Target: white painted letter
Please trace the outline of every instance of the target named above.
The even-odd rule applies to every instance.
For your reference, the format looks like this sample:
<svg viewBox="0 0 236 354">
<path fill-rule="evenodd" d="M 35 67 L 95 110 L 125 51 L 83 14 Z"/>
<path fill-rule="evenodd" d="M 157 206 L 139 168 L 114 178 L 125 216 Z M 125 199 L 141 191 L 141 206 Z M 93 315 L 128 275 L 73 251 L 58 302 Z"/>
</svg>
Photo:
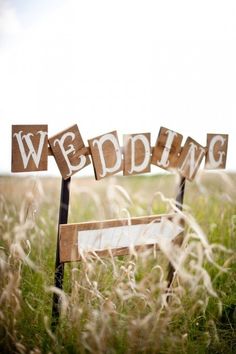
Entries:
<svg viewBox="0 0 236 354">
<path fill-rule="evenodd" d="M 218 151 L 219 159 L 217 160 L 215 159 L 214 152 L 215 143 L 220 142 L 220 145 L 223 147 L 226 140 L 226 139 L 221 136 L 222 135 L 217 135 L 213 137 L 210 143 L 208 153 L 209 164 L 212 169 L 218 168 L 222 163 L 223 159 L 224 154 L 225 156 L 225 151 Z"/>
<path fill-rule="evenodd" d="M 164 166 L 162 167 L 166 168 L 170 165 L 169 164 L 168 158 L 170 153 L 171 147 L 172 144 L 174 139 L 178 134 L 175 132 L 167 129 L 166 134 L 168 134 L 167 141 L 166 139 L 165 147 L 162 154 L 161 159 L 162 160 L 157 161 L 157 165 L 160 166 Z"/>
<path fill-rule="evenodd" d="M 205 149 L 203 147 L 199 147 L 192 142 L 190 142 L 190 146 L 188 151 L 182 164 L 180 168 L 179 169 L 180 172 L 182 172 L 189 167 L 189 177 L 191 180 L 198 166 L 201 159 L 205 153 Z M 200 150 L 200 152 L 197 159 L 195 157 L 196 152 L 199 148 Z"/>
<path fill-rule="evenodd" d="M 37 131 L 39 132 L 35 133 L 40 135 L 40 139 L 37 151 L 35 149 L 32 143 L 30 136 L 34 135 L 31 133 L 26 134 L 22 136 L 22 131 L 18 131 L 20 132 L 14 134 L 13 136 L 16 137 L 21 155 L 24 167 L 24 169 L 26 169 L 28 165 L 31 156 L 33 160 L 37 168 L 38 168 L 40 161 L 44 144 L 44 141 L 47 135 L 47 132 L 43 131 Z M 27 155 L 23 142 L 23 138 L 24 139 L 29 150 Z"/>
<path fill-rule="evenodd" d="M 102 168 L 102 172 L 99 177 L 105 177 L 107 173 L 114 173 L 120 169 L 122 162 L 122 156 L 118 141 L 114 135 L 112 134 L 105 134 L 101 138 L 93 140 L 93 146 L 97 145 L 100 157 L 101 164 Z M 103 150 L 103 145 L 106 141 L 110 141 L 113 144 L 116 155 L 116 161 L 113 167 L 107 167 L 106 165 L 106 161 L 104 157 Z"/>
<path fill-rule="evenodd" d="M 131 169 L 127 172 L 131 173 L 136 172 L 141 172 L 147 167 L 150 160 L 151 151 L 149 142 L 147 138 L 143 135 L 140 134 L 140 135 L 131 136 L 127 139 L 131 141 Z M 144 157 L 143 162 L 138 165 L 135 164 L 135 145 L 138 140 L 142 142 L 144 147 L 145 153 Z"/>
<path fill-rule="evenodd" d="M 75 165 L 73 165 L 71 164 L 69 159 L 68 156 L 70 153 L 75 153 L 75 149 L 73 145 L 74 144 L 70 144 L 69 143 L 67 151 L 64 147 L 65 140 L 68 138 L 71 138 L 72 142 L 75 138 L 75 134 L 72 132 L 67 132 L 59 139 L 55 139 L 54 144 L 53 142 L 54 147 L 57 143 L 58 144 L 60 148 L 67 165 L 69 171 L 70 172 L 66 175 L 69 176 L 71 175 L 73 171 L 77 171 L 81 169 L 85 166 L 86 162 L 86 157 L 83 155 L 79 156 L 79 160 L 80 160 L 79 164 Z"/>
</svg>

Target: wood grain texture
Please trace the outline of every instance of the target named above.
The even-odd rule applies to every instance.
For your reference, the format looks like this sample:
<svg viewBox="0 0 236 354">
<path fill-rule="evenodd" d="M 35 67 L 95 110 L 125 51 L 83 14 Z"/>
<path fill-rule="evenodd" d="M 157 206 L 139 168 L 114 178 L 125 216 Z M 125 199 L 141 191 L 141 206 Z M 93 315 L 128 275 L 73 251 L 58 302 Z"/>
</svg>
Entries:
<svg viewBox="0 0 236 354">
<path fill-rule="evenodd" d="M 52 150 L 50 146 L 48 146 L 48 156 L 54 156 Z"/>
<path fill-rule="evenodd" d="M 226 165 L 227 156 L 228 144 L 228 135 L 226 134 L 207 134 L 207 149 L 205 165 L 205 169 L 225 169 Z"/>
<path fill-rule="evenodd" d="M 124 175 L 131 175 L 150 172 L 151 149 L 150 144 L 150 133 L 141 133 L 137 134 L 123 135 L 124 152 L 123 150 L 124 158 L 124 172 L 123 170 Z M 148 146 L 146 148 L 145 144 L 147 142 Z M 141 140 L 144 139 L 145 143 Z"/>
<path fill-rule="evenodd" d="M 207 150 L 206 148 L 202 146 L 193 139 L 190 137 L 188 137 L 184 146 L 181 152 L 180 159 L 179 157 L 178 169 L 181 175 L 190 181 L 192 181 L 196 175 L 202 161 L 206 154 Z"/>
<path fill-rule="evenodd" d="M 168 214 L 166 215 L 154 215 L 143 217 L 139 217 L 128 219 L 113 220 L 109 220 L 97 222 L 87 222 L 75 224 L 70 224 L 60 225 L 60 262 L 66 262 L 77 261 L 81 260 L 81 256 L 78 249 L 78 240 L 77 236 L 80 231 L 105 229 L 115 227 L 133 225 L 147 224 L 153 222 L 160 222 L 164 218 L 177 223 L 175 224 L 183 227 L 184 221 L 176 214 Z M 104 250 L 96 251 L 96 254 L 100 256 L 108 256 L 112 254 L 114 256 L 121 255 L 125 255 L 130 253 L 130 247 L 123 247 L 121 248 L 116 248 L 108 250 Z M 137 250 L 148 248 L 154 245 L 147 245 L 141 246 L 139 245 L 134 247 L 136 251 Z M 87 252 L 87 254 L 92 254 L 91 252 Z"/>
<path fill-rule="evenodd" d="M 113 175 L 123 170 L 123 166 L 122 153 L 119 143 L 117 134 L 116 130 L 111 132 L 107 133 L 89 140 L 88 141 L 93 163 L 94 168 L 95 178 L 98 180 L 108 176 Z"/>
<path fill-rule="evenodd" d="M 49 143 L 59 169 L 63 179 L 67 179 L 91 163 L 89 157 L 79 130 L 77 125 L 73 125 L 59 133 L 50 138 L 49 139 Z"/>
<path fill-rule="evenodd" d="M 42 171 L 47 170 L 48 152 L 48 140 L 47 136 L 48 132 L 48 125 L 12 125 L 12 153 L 11 172 L 19 172 Z"/>
<path fill-rule="evenodd" d="M 178 133 L 164 127 L 161 127 L 157 139 L 156 144 L 154 148 L 152 156 L 151 163 L 157 166 L 167 170 L 176 169 L 177 167 L 181 149 L 181 145 L 183 137 L 182 135 Z"/>
</svg>

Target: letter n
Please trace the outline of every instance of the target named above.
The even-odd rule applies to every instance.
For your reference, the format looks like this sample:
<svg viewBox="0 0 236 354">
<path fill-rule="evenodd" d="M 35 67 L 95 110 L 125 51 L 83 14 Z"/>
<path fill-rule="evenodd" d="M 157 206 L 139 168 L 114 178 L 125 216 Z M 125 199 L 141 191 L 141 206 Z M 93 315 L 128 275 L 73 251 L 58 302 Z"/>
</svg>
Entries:
<svg viewBox="0 0 236 354">
<path fill-rule="evenodd" d="M 180 156 L 179 161 L 178 169 L 181 175 L 191 181 L 193 180 L 200 166 L 202 160 L 206 153 L 207 149 L 202 146 L 196 142 L 196 141 L 189 137 L 188 137 L 182 151 Z"/>
<path fill-rule="evenodd" d="M 48 125 L 12 125 L 12 159 L 11 172 L 21 172 L 40 171 L 47 170 L 48 148 Z"/>
</svg>

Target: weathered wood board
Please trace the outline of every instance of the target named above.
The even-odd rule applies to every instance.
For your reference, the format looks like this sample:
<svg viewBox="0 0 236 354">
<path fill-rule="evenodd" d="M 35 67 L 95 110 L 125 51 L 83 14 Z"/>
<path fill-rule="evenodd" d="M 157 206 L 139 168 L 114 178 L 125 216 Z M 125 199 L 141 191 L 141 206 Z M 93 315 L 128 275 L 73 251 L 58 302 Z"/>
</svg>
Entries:
<svg viewBox="0 0 236 354">
<path fill-rule="evenodd" d="M 123 167 L 122 152 L 119 143 L 117 134 L 116 130 L 89 140 L 88 141 L 91 153 L 95 174 L 96 179 L 99 180 L 107 176 L 115 174 L 122 171 Z"/>
<path fill-rule="evenodd" d="M 157 139 L 153 152 L 152 156 L 151 163 L 157 166 L 167 170 L 176 169 L 179 159 L 179 154 L 181 150 L 181 144 L 183 137 L 182 135 L 167 128 L 161 127 Z"/>
<path fill-rule="evenodd" d="M 183 223 L 177 214 L 157 215 L 118 220 L 109 220 L 98 222 L 87 222 L 75 224 L 70 224 L 60 225 L 60 261 L 63 262 L 77 261 L 81 259 L 81 255 L 90 254 L 94 252 L 100 256 L 105 256 L 112 253 L 115 256 L 128 254 L 133 247 L 137 249 L 158 244 L 161 238 L 171 243 L 183 230 Z"/>
<path fill-rule="evenodd" d="M 206 154 L 205 168 L 208 169 L 225 169 L 226 165 L 226 161 L 228 145 L 228 135 L 226 134 L 207 134 L 207 142 L 208 150 Z"/>
<path fill-rule="evenodd" d="M 12 125 L 12 155 L 11 172 L 19 172 L 42 171 L 47 170 L 48 154 L 48 125 Z"/>
<path fill-rule="evenodd" d="M 49 139 L 49 143 L 59 169 L 63 179 L 67 179 L 77 172 L 85 167 L 90 164 L 90 159 L 88 155 L 85 155 L 85 146 L 79 130 L 77 125 L 74 125 L 50 138 Z"/>
<path fill-rule="evenodd" d="M 181 153 L 179 160 L 178 169 L 182 176 L 186 178 L 191 182 L 194 178 L 206 153 L 207 149 L 199 144 L 193 139 L 190 137 L 188 137 L 182 150 Z"/>
<path fill-rule="evenodd" d="M 141 134 L 136 134 L 124 135 L 123 138 L 124 150 L 123 148 L 124 158 L 124 175 L 130 175 L 150 172 L 151 149 L 150 142 L 150 133 L 139 133 Z"/>
</svg>

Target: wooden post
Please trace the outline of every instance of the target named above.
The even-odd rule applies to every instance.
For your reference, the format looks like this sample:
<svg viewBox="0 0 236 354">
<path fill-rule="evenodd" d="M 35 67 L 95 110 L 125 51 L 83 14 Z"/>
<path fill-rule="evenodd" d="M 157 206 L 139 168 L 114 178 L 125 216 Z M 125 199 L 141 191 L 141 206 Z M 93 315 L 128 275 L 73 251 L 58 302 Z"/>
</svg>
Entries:
<svg viewBox="0 0 236 354">
<path fill-rule="evenodd" d="M 181 212 L 183 208 L 184 195 L 185 189 L 185 181 L 186 181 L 185 177 L 181 177 L 180 181 L 177 195 L 176 200 L 176 206 Z M 172 284 L 174 277 L 175 273 L 175 269 L 171 263 L 170 261 L 169 263 L 167 281 L 167 292 L 168 292 Z M 170 296 L 169 294 L 167 297 L 167 301 L 169 300 Z M 181 242 L 182 244 L 182 241 Z"/>
<path fill-rule="evenodd" d="M 69 198 L 70 196 L 70 184 L 71 178 L 66 179 L 65 181 L 62 177 L 60 203 L 59 214 L 58 226 L 57 237 L 56 256 L 55 265 L 54 286 L 59 289 L 63 289 L 64 267 L 64 263 L 60 263 L 60 251 L 59 228 L 60 224 L 66 224 L 68 221 Z M 59 321 L 60 311 L 60 298 L 59 294 L 53 293 L 52 314 L 52 320 L 51 324 L 54 331 Z"/>
</svg>

